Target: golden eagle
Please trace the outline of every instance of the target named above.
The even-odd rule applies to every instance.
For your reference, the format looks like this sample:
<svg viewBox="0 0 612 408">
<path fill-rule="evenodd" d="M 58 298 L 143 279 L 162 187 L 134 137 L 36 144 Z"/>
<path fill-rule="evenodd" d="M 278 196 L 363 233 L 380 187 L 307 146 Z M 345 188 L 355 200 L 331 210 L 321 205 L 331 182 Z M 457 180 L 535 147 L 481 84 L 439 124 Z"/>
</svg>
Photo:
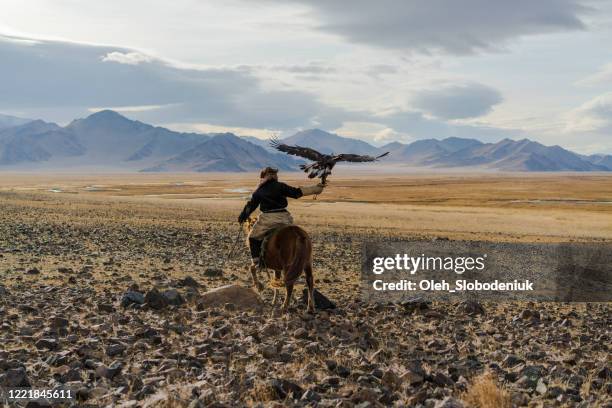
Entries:
<svg viewBox="0 0 612 408">
<path fill-rule="evenodd" d="M 320 177 L 322 184 L 326 184 L 326 178 L 330 175 L 332 170 L 336 163 L 341 161 L 354 162 L 373 162 L 389 154 L 389 151 L 375 157 L 367 155 L 347 154 L 323 154 L 311 148 L 294 145 L 294 146 L 283 144 L 278 139 L 270 139 L 270 145 L 275 149 L 288 154 L 305 158 L 314 162 L 306 165 L 300 165 L 300 168 L 311 178 Z"/>
</svg>

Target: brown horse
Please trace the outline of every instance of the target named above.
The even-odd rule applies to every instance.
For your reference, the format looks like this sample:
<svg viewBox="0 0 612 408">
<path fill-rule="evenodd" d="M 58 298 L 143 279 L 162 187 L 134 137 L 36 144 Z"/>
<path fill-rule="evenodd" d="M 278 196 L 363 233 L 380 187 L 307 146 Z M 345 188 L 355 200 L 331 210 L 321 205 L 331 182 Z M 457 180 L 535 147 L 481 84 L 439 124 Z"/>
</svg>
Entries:
<svg viewBox="0 0 612 408">
<path fill-rule="evenodd" d="M 312 243 L 308 234 L 301 228 L 295 225 L 287 225 L 277 230 L 265 243 L 264 260 L 266 268 L 274 270 L 274 279 L 271 279 L 271 286 L 274 290 L 273 304 L 276 300 L 278 287 L 286 287 L 286 296 L 282 308 L 283 312 L 287 311 L 292 294 L 294 285 L 300 275 L 304 271 L 308 290 L 308 311 L 314 314 L 314 300 L 313 296 L 314 284 L 312 265 Z M 263 289 L 263 285 L 259 282 L 257 275 L 257 268 L 251 268 L 253 283 L 258 290 Z M 255 222 L 251 217 L 244 224 L 248 236 Z"/>
</svg>

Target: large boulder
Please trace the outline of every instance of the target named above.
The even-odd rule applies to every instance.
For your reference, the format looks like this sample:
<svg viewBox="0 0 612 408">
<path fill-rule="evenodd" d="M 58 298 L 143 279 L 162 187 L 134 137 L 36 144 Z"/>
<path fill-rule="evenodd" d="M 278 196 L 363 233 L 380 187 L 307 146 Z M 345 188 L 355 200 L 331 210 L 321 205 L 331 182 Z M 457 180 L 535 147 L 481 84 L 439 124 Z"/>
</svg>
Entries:
<svg viewBox="0 0 612 408">
<path fill-rule="evenodd" d="M 222 307 L 226 304 L 230 303 L 234 305 L 237 309 L 246 310 L 260 309 L 263 305 L 259 296 L 253 289 L 234 284 L 216 288 L 201 294 L 197 304 L 202 307 Z"/>
</svg>

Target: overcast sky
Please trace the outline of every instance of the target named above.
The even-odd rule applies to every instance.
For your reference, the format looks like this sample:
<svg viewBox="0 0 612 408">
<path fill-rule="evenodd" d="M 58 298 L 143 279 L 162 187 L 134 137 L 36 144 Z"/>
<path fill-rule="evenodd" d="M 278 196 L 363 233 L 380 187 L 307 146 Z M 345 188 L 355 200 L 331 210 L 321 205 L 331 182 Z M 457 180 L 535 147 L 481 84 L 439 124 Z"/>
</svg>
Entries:
<svg viewBox="0 0 612 408">
<path fill-rule="evenodd" d="M 178 130 L 225 131 L 264 137 L 274 134 L 287 135 L 312 126 L 379 144 L 393 140 L 408 141 L 425 138 L 473 137 L 486 141 L 526 137 L 547 144 L 557 144 L 583 153 L 612 152 L 612 1 L 534 0 L 335 0 L 223 0 L 121 0 L 89 1 L 71 0 L 2 0 L 0 7 L 0 112 L 64 123 L 103 108 L 113 108 L 126 116 Z"/>
</svg>

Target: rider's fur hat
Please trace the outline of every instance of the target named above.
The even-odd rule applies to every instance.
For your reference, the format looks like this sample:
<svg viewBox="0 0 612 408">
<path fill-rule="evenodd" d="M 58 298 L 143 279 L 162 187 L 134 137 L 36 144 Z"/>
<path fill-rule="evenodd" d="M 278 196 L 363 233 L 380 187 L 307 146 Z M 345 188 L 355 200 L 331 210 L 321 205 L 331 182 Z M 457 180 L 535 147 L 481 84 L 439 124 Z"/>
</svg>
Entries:
<svg viewBox="0 0 612 408">
<path fill-rule="evenodd" d="M 275 175 L 278 173 L 278 169 L 273 167 L 266 167 L 260 171 L 260 178 L 264 178 L 265 177 L 268 175 Z"/>
</svg>

